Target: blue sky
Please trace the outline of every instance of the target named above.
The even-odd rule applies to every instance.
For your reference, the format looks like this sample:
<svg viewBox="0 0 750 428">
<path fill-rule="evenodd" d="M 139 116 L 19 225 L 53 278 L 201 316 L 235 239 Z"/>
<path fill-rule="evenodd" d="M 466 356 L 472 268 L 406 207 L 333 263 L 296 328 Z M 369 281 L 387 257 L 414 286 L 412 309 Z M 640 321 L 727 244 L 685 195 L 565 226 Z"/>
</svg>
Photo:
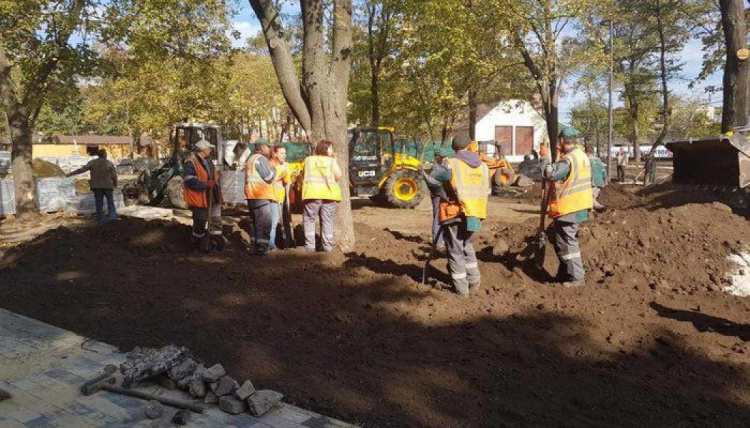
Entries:
<svg viewBox="0 0 750 428">
<path fill-rule="evenodd" d="M 710 95 L 703 90 L 708 86 L 715 86 L 720 87 L 722 83 L 722 72 L 717 72 L 704 81 L 698 84 L 692 89 L 688 88 L 689 83 L 699 75 L 701 69 L 703 52 L 700 40 L 691 40 L 684 48 L 679 56 L 684 65 L 682 71 L 682 79 L 670 83 L 670 87 L 676 94 L 693 99 L 698 99 L 707 104 L 721 105 L 721 93 Z M 238 13 L 233 20 L 235 29 L 241 33 L 242 37 L 238 40 L 234 40 L 235 46 L 240 47 L 244 44 L 245 39 L 256 34 L 260 30 L 260 26 L 248 2 L 240 1 Z M 560 121 L 569 121 L 569 115 L 572 108 L 581 101 L 582 97 L 564 88 L 565 93 L 560 97 Z M 292 13 L 294 8 L 290 6 L 285 6 L 286 11 Z M 615 105 L 621 105 L 615 92 Z"/>
</svg>

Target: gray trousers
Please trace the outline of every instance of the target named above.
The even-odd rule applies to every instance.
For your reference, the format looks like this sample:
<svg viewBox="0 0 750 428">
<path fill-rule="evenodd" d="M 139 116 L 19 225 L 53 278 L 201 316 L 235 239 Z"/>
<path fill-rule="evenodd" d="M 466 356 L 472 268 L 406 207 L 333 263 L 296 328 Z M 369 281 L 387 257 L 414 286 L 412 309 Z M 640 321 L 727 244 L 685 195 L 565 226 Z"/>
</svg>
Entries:
<svg viewBox="0 0 750 428">
<path fill-rule="evenodd" d="M 195 238 L 202 238 L 205 236 L 206 228 L 206 224 L 209 218 L 208 208 L 191 208 L 193 223 L 193 228 L 192 233 Z M 210 235 L 222 235 L 222 230 L 221 207 L 219 203 L 214 203 L 211 208 L 209 227 Z"/>
<path fill-rule="evenodd" d="M 272 224 L 271 221 L 271 204 L 268 200 L 264 203 L 254 200 L 248 200 L 248 206 L 250 210 L 250 214 L 253 225 L 254 235 L 252 238 L 255 253 L 261 255 L 266 253 L 269 247 Z"/>
<path fill-rule="evenodd" d="M 593 193 L 593 205 L 594 209 L 599 210 L 606 208 L 598 201 L 598 197 L 601 191 L 601 188 L 597 187 L 593 187 L 592 189 Z"/>
<path fill-rule="evenodd" d="M 320 218 L 321 232 L 321 241 L 323 250 L 327 252 L 332 251 L 334 236 L 334 221 L 337 201 L 315 199 L 317 200 L 304 200 L 303 225 L 305 240 L 305 248 L 310 251 L 315 251 L 315 242 L 316 224 L 318 217 Z"/>
<path fill-rule="evenodd" d="M 554 220 L 553 225 L 554 238 L 553 244 L 560 263 L 557 274 L 556 279 L 562 282 L 583 280 L 585 275 L 578 237 L 580 224 Z"/>
<path fill-rule="evenodd" d="M 442 226 L 445 237 L 445 241 L 448 251 L 448 266 L 452 281 L 457 293 L 463 296 L 469 295 L 469 289 L 479 286 L 480 282 L 480 274 L 475 250 L 471 241 L 473 237 L 473 232 L 467 231 L 465 222 L 461 221 L 456 223 L 448 224 Z"/>
</svg>

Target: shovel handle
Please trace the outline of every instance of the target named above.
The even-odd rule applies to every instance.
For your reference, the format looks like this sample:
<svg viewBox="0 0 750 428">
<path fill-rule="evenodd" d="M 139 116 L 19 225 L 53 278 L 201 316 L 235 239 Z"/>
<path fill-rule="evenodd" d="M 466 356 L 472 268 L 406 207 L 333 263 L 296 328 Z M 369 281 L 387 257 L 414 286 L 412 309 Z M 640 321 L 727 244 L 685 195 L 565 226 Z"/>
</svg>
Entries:
<svg viewBox="0 0 750 428">
<path fill-rule="evenodd" d="M 187 409 L 197 413 L 204 413 L 207 408 L 207 406 L 203 404 L 151 394 L 140 391 L 109 384 L 105 384 L 102 389 L 110 392 L 142 399 L 147 400 L 154 400 L 168 406 L 180 409 Z"/>
</svg>

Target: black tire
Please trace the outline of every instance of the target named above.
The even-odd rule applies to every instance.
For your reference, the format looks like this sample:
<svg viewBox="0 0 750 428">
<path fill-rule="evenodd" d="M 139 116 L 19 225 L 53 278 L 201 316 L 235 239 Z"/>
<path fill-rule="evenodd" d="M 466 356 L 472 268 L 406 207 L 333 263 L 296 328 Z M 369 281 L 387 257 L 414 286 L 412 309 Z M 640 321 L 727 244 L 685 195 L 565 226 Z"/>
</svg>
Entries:
<svg viewBox="0 0 750 428">
<path fill-rule="evenodd" d="M 424 180 L 417 171 L 401 169 L 394 172 L 386 181 L 382 190 L 382 193 L 389 206 L 396 208 L 407 209 L 412 209 L 419 205 L 427 192 L 427 187 Z"/>
<path fill-rule="evenodd" d="M 168 182 L 165 191 L 165 195 L 170 205 L 175 208 L 182 209 L 190 209 L 184 199 L 184 186 L 182 177 L 178 176 L 175 176 Z"/>
</svg>

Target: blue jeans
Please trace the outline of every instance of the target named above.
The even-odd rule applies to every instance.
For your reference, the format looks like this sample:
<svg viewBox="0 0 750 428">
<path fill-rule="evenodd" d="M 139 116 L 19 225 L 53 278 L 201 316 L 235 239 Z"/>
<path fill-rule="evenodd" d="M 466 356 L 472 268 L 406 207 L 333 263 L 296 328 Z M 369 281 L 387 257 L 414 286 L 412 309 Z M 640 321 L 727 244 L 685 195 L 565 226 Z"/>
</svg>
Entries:
<svg viewBox="0 0 750 428">
<path fill-rule="evenodd" d="M 104 223 L 103 204 L 105 196 L 107 200 L 108 218 L 110 220 L 117 220 L 117 215 L 116 208 L 113 195 L 113 189 L 92 189 L 93 193 L 94 192 L 97 221 L 100 225 Z"/>
<path fill-rule="evenodd" d="M 439 217 L 439 206 L 441 201 L 441 197 L 432 197 L 433 215 L 432 234 L 433 242 L 436 246 L 440 246 L 445 245 L 444 234 L 440 234 L 438 237 L 438 231 L 440 230 Z M 437 243 L 435 240 L 437 237 Z"/>
<path fill-rule="evenodd" d="M 277 230 L 279 223 L 280 217 L 279 204 L 275 202 L 271 202 L 270 204 L 271 226 L 269 248 L 276 248 L 276 236 Z"/>
</svg>

